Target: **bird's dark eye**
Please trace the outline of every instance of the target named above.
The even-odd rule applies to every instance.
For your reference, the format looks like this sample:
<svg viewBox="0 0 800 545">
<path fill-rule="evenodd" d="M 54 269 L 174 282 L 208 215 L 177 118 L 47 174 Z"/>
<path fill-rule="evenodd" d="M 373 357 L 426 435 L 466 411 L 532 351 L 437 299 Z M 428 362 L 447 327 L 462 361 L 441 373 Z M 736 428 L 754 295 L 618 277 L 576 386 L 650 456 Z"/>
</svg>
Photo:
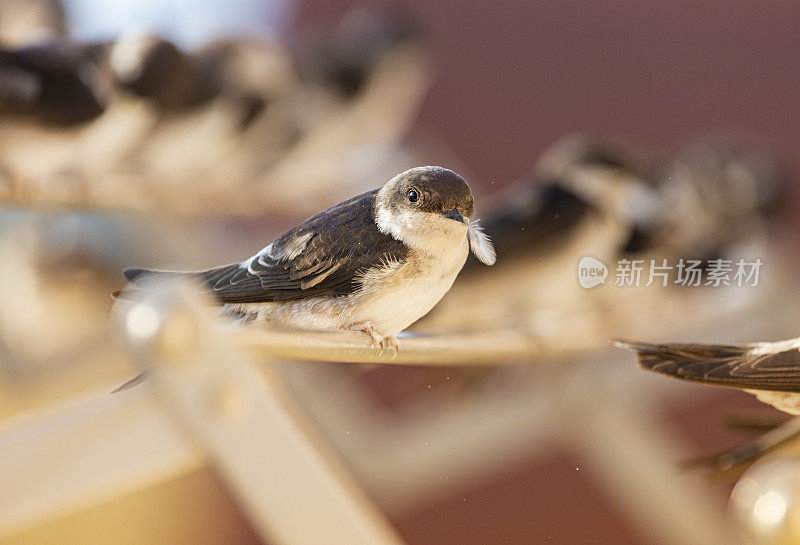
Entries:
<svg viewBox="0 0 800 545">
<path fill-rule="evenodd" d="M 417 191 L 414 189 L 409 189 L 407 193 L 407 197 L 409 202 L 411 203 L 415 203 L 419 200 L 419 196 Z"/>
</svg>

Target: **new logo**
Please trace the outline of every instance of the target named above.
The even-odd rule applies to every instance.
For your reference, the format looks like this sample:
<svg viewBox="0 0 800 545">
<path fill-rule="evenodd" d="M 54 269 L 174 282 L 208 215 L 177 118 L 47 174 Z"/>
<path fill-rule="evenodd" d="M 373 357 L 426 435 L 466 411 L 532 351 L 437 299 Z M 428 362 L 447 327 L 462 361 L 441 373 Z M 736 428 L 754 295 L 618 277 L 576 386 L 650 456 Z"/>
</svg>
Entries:
<svg viewBox="0 0 800 545">
<path fill-rule="evenodd" d="M 588 256 L 583 256 L 579 262 L 577 272 L 579 285 L 584 288 L 589 289 L 605 283 L 608 273 L 608 269 L 605 264 L 595 258 Z"/>
</svg>

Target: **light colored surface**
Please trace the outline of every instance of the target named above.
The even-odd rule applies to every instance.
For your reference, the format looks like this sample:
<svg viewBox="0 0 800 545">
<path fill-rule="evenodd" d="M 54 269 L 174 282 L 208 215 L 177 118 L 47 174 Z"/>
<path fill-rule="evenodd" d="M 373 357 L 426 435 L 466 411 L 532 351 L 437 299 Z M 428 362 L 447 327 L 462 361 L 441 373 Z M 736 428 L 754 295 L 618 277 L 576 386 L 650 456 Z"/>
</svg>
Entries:
<svg viewBox="0 0 800 545">
<path fill-rule="evenodd" d="M 135 336 L 139 330 L 128 331 L 135 348 L 144 346 L 142 354 L 159 367 L 153 378 L 156 393 L 169 415 L 201 445 L 258 532 L 271 542 L 287 545 L 322 543 L 333 545 L 398 545 L 402 542 L 388 522 L 326 447 L 283 391 L 268 363 L 263 374 L 212 330 L 209 323 L 201 318 L 203 314 L 190 306 L 188 297 L 166 308 L 158 327 L 149 339 Z M 156 291 L 129 310 L 128 316 L 150 304 L 157 314 L 162 303 Z"/>
<path fill-rule="evenodd" d="M 110 396 L 113 383 L 93 391 L 30 413 L 3 420 L 0 425 L 0 538 L 5 538 L 30 526 L 61 517 L 90 506 L 198 468 L 203 462 L 202 450 L 193 447 L 166 417 L 145 389 L 132 390 L 120 395 Z"/>
</svg>

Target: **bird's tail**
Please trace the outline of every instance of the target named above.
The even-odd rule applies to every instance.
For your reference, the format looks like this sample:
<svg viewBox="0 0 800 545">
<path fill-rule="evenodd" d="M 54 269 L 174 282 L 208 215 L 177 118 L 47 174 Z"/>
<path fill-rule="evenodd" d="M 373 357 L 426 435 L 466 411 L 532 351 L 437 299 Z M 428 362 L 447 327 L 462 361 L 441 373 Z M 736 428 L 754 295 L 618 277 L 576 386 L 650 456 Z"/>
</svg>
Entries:
<svg viewBox="0 0 800 545">
<path fill-rule="evenodd" d="M 122 290 L 118 290 L 112 293 L 112 297 L 116 300 L 128 300 L 133 298 L 137 292 L 143 288 L 145 283 L 154 279 L 182 279 L 197 282 L 203 280 L 206 271 L 192 272 L 167 271 L 132 267 L 123 269 L 123 275 L 129 283 L 128 287 Z"/>
<path fill-rule="evenodd" d="M 114 394 L 125 391 L 138 385 L 145 381 L 150 375 L 153 371 L 153 368 L 148 368 L 115 389 L 110 393 Z"/>
<path fill-rule="evenodd" d="M 735 345 L 706 344 L 646 343 L 620 339 L 614 342 L 619 347 L 635 351 L 640 365 L 645 369 L 681 379 L 738 388 L 783 391 L 800 391 L 800 360 L 798 356 L 799 339 L 778 342 Z"/>
<path fill-rule="evenodd" d="M 140 287 L 143 280 L 155 278 L 182 278 L 199 280 L 202 276 L 203 272 L 190 272 L 170 271 L 156 270 L 131 267 L 123 269 L 123 274 L 126 280 L 135 286 Z"/>
</svg>

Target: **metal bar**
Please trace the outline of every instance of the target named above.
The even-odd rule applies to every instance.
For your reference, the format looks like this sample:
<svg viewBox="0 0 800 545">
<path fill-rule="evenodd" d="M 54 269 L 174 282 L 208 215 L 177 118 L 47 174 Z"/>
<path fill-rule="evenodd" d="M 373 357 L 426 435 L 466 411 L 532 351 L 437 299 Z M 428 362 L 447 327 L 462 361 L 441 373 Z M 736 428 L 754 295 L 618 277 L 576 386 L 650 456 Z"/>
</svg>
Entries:
<svg viewBox="0 0 800 545">
<path fill-rule="evenodd" d="M 242 328 L 225 333 L 229 341 L 255 355 L 289 360 L 364 363 L 378 363 L 403 365 L 465 366 L 486 365 L 504 365 L 525 363 L 532 357 L 542 358 L 549 355 L 545 344 L 538 342 L 536 337 L 521 332 L 507 331 L 493 331 L 459 335 L 411 336 L 398 338 L 399 348 L 397 352 L 390 348 L 382 352 L 379 348 L 371 344 L 365 335 L 351 332 L 276 331 L 258 328 Z"/>
<path fill-rule="evenodd" d="M 127 319 L 123 317 L 133 352 L 150 364 L 155 363 L 158 370 L 153 376 L 155 390 L 170 414 L 203 448 L 258 531 L 273 544 L 302 545 L 322 543 L 329 545 L 400 545 L 402 541 L 389 523 L 326 446 L 284 391 L 277 374 L 271 371 L 272 362 L 258 369 L 241 353 L 212 331 L 200 310 L 192 307 L 188 298 L 175 299 L 175 293 L 156 290 L 128 310 Z"/>
</svg>

